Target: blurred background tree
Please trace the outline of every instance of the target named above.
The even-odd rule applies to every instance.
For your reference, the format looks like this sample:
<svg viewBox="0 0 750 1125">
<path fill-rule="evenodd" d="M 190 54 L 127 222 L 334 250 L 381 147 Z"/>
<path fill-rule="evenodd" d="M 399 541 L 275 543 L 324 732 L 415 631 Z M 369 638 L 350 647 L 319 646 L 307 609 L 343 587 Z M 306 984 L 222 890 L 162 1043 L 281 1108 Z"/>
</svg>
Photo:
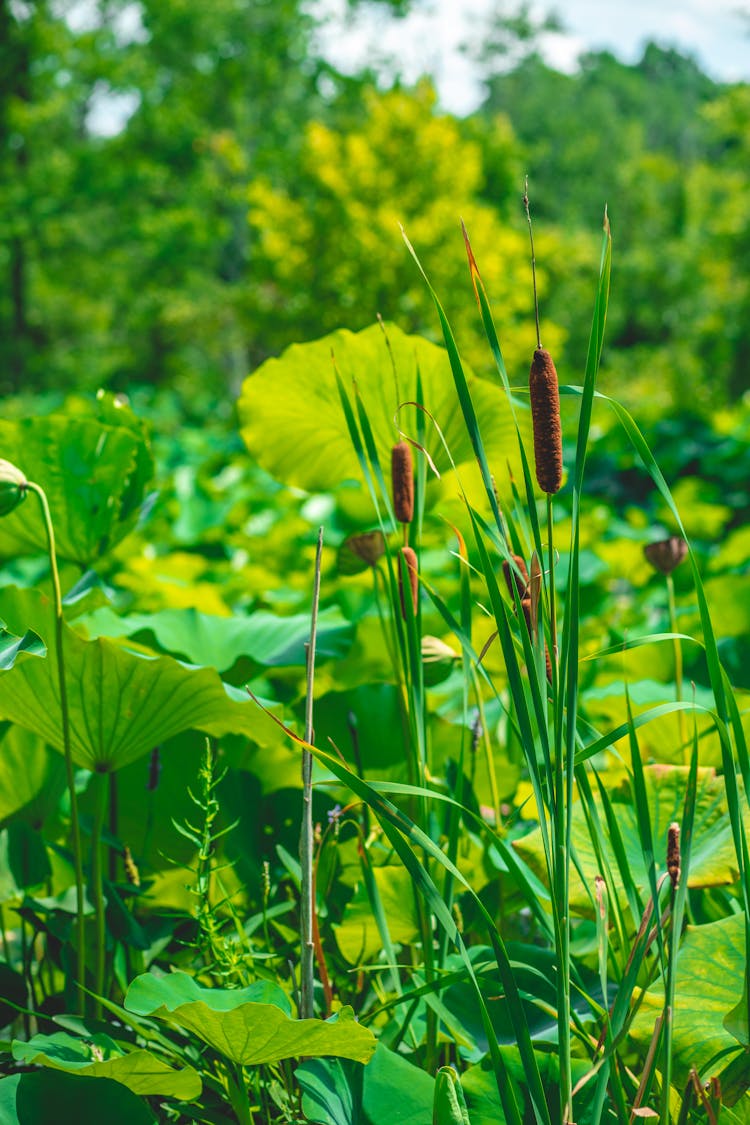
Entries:
<svg viewBox="0 0 750 1125">
<path fill-rule="evenodd" d="M 715 84 L 690 58 L 652 43 L 634 66 L 603 52 L 586 55 L 575 74 L 560 74 L 543 62 L 538 38 L 556 22 L 532 17 L 529 5 L 500 5 L 470 51 L 486 92 L 479 110 L 462 119 L 441 111 L 429 81 L 382 91 L 372 71 L 341 75 L 321 56 L 311 9 L 300 0 L 140 0 L 0 0 L 0 389 L 131 387 L 134 383 L 169 384 L 188 396 L 195 387 L 234 390 L 248 370 L 289 343 L 345 326 L 359 329 L 380 314 L 434 337 L 435 317 L 397 231 L 403 222 L 448 307 L 466 356 L 477 366 L 488 362 L 471 299 L 458 223 L 463 216 L 505 334 L 503 342 L 513 382 L 522 382 L 533 341 L 528 254 L 520 198 L 524 172 L 529 172 L 538 240 L 545 342 L 555 348 L 562 379 L 581 379 L 602 207 L 609 204 L 618 249 L 604 378 L 622 395 L 661 409 L 680 398 L 707 409 L 742 395 L 750 386 L 749 283 L 750 230 L 745 203 L 750 87 Z M 370 0 L 390 19 L 410 7 L 404 0 Z"/>
</svg>

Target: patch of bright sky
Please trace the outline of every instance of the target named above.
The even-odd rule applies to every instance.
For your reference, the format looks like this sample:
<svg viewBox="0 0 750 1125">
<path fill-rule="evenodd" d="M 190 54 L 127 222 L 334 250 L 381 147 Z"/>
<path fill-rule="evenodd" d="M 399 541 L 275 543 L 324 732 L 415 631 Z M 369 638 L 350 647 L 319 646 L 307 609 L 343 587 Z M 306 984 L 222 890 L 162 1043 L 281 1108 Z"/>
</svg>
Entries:
<svg viewBox="0 0 750 1125">
<path fill-rule="evenodd" d="M 567 0 L 551 3 L 534 3 L 531 10 L 541 16 L 554 7 L 565 29 L 565 34 L 546 34 L 541 41 L 542 52 L 549 64 L 565 71 L 574 71 L 580 52 L 605 48 L 626 62 L 637 62 L 645 43 L 652 40 L 694 56 L 707 74 L 719 81 L 750 81 L 750 0 Z M 481 100 L 481 88 L 460 45 L 476 38 L 491 12 L 494 0 L 418 0 L 409 16 L 399 20 L 387 17 L 382 7 L 365 8 L 353 17 L 347 13 L 347 0 L 312 0 L 311 10 L 328 18 L 319 39 L 324 53 L 335 66 L 347 73 L 365 64 L 371 65 L 388 81 L 397 75 L 411 83 L 424 73 L 433 75 L 443 107 L 457 114 L 471 112 Z"/>
</svg>

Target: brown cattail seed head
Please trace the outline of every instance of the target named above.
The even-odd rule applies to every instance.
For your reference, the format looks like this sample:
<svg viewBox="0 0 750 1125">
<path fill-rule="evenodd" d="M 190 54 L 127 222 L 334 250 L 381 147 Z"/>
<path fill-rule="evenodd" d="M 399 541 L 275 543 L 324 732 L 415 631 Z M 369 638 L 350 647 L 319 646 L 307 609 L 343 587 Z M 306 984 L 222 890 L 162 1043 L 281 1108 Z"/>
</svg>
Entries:
<svg viewBox="0 0 750 1125">
<path fill-rule="evenodd" d="M 513 600 L 513 585 L 515 584 L 519 599 L 523 600 L 528 594 L 528 587 L 529 577 L 524 559 L 520 556 L 515 554 L 511 556 L 514 567 L 509 560 L 504 560 L 502 566 L 507 587 L 511 597 Z"/>
<path fill-rule="evenodd" d="M 674 821 L 668 828 L 667 851 L 667 870 L 672 884 L 673 890 L 677 888 L 679 882 L 681 870 L 680 835 L 680 824 Z"/>
<path fill-rule="evenodd" d="M 664 575 L 668 575 L 685 559 L 688 549 L 687 543 L 680 536 L 672 536 L 666 539 L 646 545 L 644 551 L 646 558 L 653 567 Z"/>
<path fill-rule="evenodd" d="M 545 348 L 536 348 L 530 371 L 530 395 L 532 414 L 536 473 L 538 484 L 544 493 L 553 494 L 560 490 L 562 479 L 562 448 L 560 414 L 558 380 L 556 370 L 550 353 Z"/>
<path fill-rule="evenodd" d="M 400 549 L 398 563 L 398 585 L 403 619 L 407 620 L 407 614 L 404 587 L 403 569 L 406 568 L 411 594 L 412 615 L 416 615 L 418 603 L 418 567 L 416 554 L 411 547 L 405 546 Z"/>
<path fill-rule="evenodd" d="M 395 517 L 400 523 L 410 523 L 413 517 L 414 505 L 414 491 L 413 470 L 411 448 L 407 442 L 402 441 L 393 446 L 391 458 L 392 484 L 393 501 Z"/>
</svg>

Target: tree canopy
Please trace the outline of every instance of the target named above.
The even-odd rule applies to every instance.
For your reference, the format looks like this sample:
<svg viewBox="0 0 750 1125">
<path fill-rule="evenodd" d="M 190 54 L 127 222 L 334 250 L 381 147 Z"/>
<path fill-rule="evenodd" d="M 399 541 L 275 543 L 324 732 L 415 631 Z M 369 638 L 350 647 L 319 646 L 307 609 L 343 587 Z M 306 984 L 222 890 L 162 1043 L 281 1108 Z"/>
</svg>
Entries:
<svg viewBox="0 0 750 1125">
<path fill-rule="evenodd" d="M 618 264 L 604 377 L 637 391 L 647 378 L 664 404 L 689 382 L 696 402 L 710 405 L 748 389 L 748 231 L 744 193 L 750 96 L 747 85 L 717 85 L 691 58 L 651 43 L 634 66 L 601 52 L 584 56 L 577 74 L 560 74 L 545 64 L 534 47 L 540 27 L 527 19 L 509 29 L 525 49 L 512 56 L 493 38 L 478 60 L 487 93 L 477 113 L 460 119 L 441 110 L 429 81 L 380 91 L 372 73 L 341 76 L 318 52 L 314 20 L 301 0 L 219 0 L 208 6 L 185 0 L 98 0 L 87 5 L 0 1 L 0 354 L 3 391 L 32 387 L 127 388 L 136 382 L 235 389 L 248 370 L 294 341 L 371 323 L 378 314 L 435 337 L 435 316 L 398 231 L 402 223 L 441 293 L 469 286 L 459 225 L 464 218 L 492 301 L 503 310 L 508 366 L 520 371 L 533 347 L 528 242 L 520 200 L 524 174 L 530 177 L 545 336 L 574 382 L 581 372 L 588 331 L 583 294 L 595 265 L 601 216 L 607 203 L 617 239 Z M 481 325 L 463 300 L 454 309 L 456 331 L 469 361 L 479 355 Z M 385 11 L 403 12 L 404 2 L 381 0 Z"/>
</svg>

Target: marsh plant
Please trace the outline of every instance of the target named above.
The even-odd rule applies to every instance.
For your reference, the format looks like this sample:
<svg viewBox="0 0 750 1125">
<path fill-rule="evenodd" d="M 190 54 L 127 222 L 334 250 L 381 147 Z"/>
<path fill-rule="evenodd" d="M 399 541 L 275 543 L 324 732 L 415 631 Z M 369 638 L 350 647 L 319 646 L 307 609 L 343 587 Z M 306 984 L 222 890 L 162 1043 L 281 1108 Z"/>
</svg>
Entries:
<svg viewBox="0 0 750 1125">
<path fill-rule="evenodd" d="M 47 556 L 0 591 L 4 630 L 0 668 L 0 754 L 8 777 L 24 763 L 16 804 L 0 784 L 6 1043 L 0 1105 L 7 1121 L 316 1122 L 322 1125 L 455 1125 L 665 1122 L 744 1121 L 748 1103 L 747 917 L 750 910 L 745 793 L 750 780 L 742 693 L 730 687 L 691 536 L 645 438 L 625 408 L 596 391 L 610 287 L 611 235 L 606 214 L 591 331 L 580 383 L 557 370 L 543 339 L 529 203 L 533 295 L 528 372 L 510 374 L 467 230 L 468 294 L 486 338 L 489 372 L 478 376 L 464 364 L 447 314 L 407 240 L 406 245 L 432 296 L 443 348 L 384 323 L 294 347 L 246 380 L 239 405 L 240 430 L 255 466 L 219 460 L 210 481 L 178 484 L 186 511 L 153 504 L 149 437 L 130 407 L 104 394 L 88 414 L 0 423 L 0 451 L 24 467 L 0 461 L 0 543 L 5 559 Z M 612 595 L 592 606 L 597 540 L 623 551 L 622 530 L 602 533 L 585 485 L 593 420 L 609 411 L 660 501 L 671 536 L 643 521 L 628 526 L 637 556 L 648 610 L 620 629 Z M 172 529 L 191 588 L 147 542 L 148 528 Z M 242 492 L 242 473 L 256 473 L 254 491 Z M 248 573 L 267 586 L 247 592 Z"/>
</svg>

